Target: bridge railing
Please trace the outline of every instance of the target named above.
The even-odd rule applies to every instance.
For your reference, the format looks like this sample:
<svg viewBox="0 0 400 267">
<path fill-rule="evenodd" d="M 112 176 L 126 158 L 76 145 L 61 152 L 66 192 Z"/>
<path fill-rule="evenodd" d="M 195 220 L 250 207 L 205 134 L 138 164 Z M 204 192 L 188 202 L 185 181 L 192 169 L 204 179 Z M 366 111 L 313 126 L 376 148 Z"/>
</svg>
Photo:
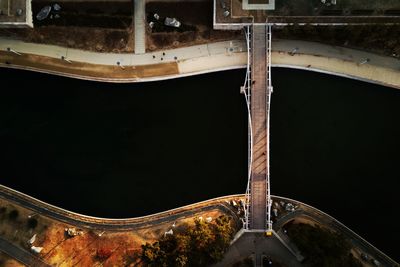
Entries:
<svg viewBox="0 0 400 267">
<path fill-rule="evenodd" d="M 267 158 L 266 179 L 266 216 L 267 220 L 266 225 L 268 231 L 272 231 L 271 209 L 272 203 L 270 191 L 270 109 L 272 89 L 271 74 L 271 58 L 272 32 L 271 25 L 267 24 L 266 27 L 266 65 L 267 63 L 266 70 L 266 84 L 267 88 L 266 93 L 266 147 Z"/>
<path fill-rule="evenodd" d="M 251 26 L 244 27 L 244 31 L 246 39 L 247 49 L 247 67 L 245 80 L 242 89 L 243 93 L 245 97 L 248 114 L 248 179 L 246 192 L 245 197 L 245 205 L 244 209 L 245 215 L 244 225 L 244 229 L 249 229 L 250 221 L 250 205 L 251 183 L 251 174 L 252 166 L 253 150 L 252 152 L 253 144 L 253 133 L 252 124 L 251 109 L 250 105 L 251 101 L 251 55 L 252 51 L 251 40 Z"/>
</svg>

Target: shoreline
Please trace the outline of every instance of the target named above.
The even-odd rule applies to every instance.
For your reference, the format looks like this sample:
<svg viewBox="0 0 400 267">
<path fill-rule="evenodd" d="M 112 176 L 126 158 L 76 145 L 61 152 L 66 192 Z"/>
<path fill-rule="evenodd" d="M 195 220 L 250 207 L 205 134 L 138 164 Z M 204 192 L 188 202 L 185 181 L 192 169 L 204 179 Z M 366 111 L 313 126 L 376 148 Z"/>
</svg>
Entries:
<svg viewBox="0 0 400 267">
<path fill-rule="evenodd" d="M 119 231 L 124 231 L 146 227 L 150 224 L 158 223 L 167 220 L 189 217 L 200 212 L 217 209 L 233 215 L 239 224 L 240 218 L 232 211 L 231 200 L 242 200 L 245 194 L 228 195 L 206 200 L 161 212 L 144 216 L 130 218 L 116 219 L 104 218 L 89 216 L 66 210 L 62 208 L 52 205 L 23 193 L 0 184 L 0 198 L 11 202 L 20 207 L 25 208 L 37 213 L 51 218 L 57 221 L 90 229 L 95 230 L 95 229 Z M 326 225 L 349 236 L 354 244 L 368 251 L 383 260 L 390 263 L 395 267 L 397 263 L 393 259 L 367 241 L 338 220 L 326 213 L 314 207 L 300 201 L 284 197 L 272 195 L 273 201 L 284 201 L 293 203 L 298 206 L 300 209 L 282 216 L 277 222 L 274 227 L 276 231 L 292 219 L 297 217 L 306 216 L 315 221 Z M 24 205 L 30 202 L 30 206 Z"/>
<path fill-rule="evenodd" d="M 234 47 L 234 53 L 227 50 L 233 45 L 228 42 L 195 47 L 200 50 L 199 54 L 192 55 L 175 61 L 169 59 L 167 63 L 146 64 L 145 60 L 141 64 L 131 65 L 135 61 L 132 55 L 122 55 L 130 58 L 130 65 L 115 66 L 113 58 L 109 58 L 111 64 L 94 64 L 82 62 L 76 68 L 78 61 L 72 63 L 74 72 L 63 71 L 69 63 L 64 62 L 58 63 L 59 70 L 50 64 L 60 59 L 56 57 L 40 56 L 49 60 L 48 69 L 20 64 L 4 65 L 10 68 L 27 70 L 81 79 L 98 81 L 119 83 L 156 81 L 167 79 L 178 78 L 206 73 L 233 69 L 244 68 L 243 59 L 247 53 L 239 46 Z M 272 66 L 277 67 L 300 69 L 330 74 L 400 89 L 399 74 L 400 70 L 398 60 L 392 67 L 384 64 L 379 64 L 378 60 L 373 59 L 371 63 L 361 65 L 360 60 L 365 55 L 379 57 L 376 55 L 358 51 L 363 54 L 356 57 L 338 53 L 336 57 L 332 56 L 336 50 L 323 55 L 311 53 L 302 49 L 294 55 L 290 55 L 290 48 L 294 45 L 302 42 L 284 41 L 287 48 L 280 46 L 273 54 Z M 6 199 L 12 201 L 15 194 L 20 194 L 25 201 L 18 204 L 30 209 L 39 203 L 44 213 L 53 212 L 60 217 L 53 217 L 57 220 L 68 217 L 79 224 L 79 220 L 86 227 L 93 229 L 97 227 L 108 228 L 129 229 L 129 227 L 137 227 L 150 221 L 155 221 L 191 213 L 193 209 L 207 209 L 213 204 L 224 210 L 226 198 L 242 196 L 240 195 L 227 196 L 204 201 L 162 212 L 140 217 L 124 219 L 111 219 L 88 216 L 65 210 L 33 198 L 27 195 L 8 188 L 11 192 Z M 99 75 L 97 76 L 87 76 L 80 74 L 83 70 Z M 188 53 L 194 51 L 192 47 L 182 49 L 181 53 Z M 347 229 L 376 250 L 385 255 L 345 226 Z M 34 58 L 39 56 L 24 53 L 18 50 L 29 58 Z M 107 70 L 112 77 L 103 76 L 103 70 Z M 342 225 L 339 221 L 320 211 L 323 215 L 328 217 Z M 0 52 L 0 60 L 3 56 L 9 57 L 8 53 Z M 12 55 L 13 60 L 22 57 L 18 55 Z M 332 49 L 332 46 L 314 45 Z M 155 53 L 148 53 L 143 57 L 149 57 Z M 165 74 L 167 64 L 169 68 L 169 74 Z M 151 73 L 143 75 L 149 68 Z M 154 70 L 161 71 L 152 76 Z M 344 48 L 334 47 L 334 49 L 340 50 Z M 167 54 L 175 50 L 166 50 Z M 161 73 L 166 75 L 158 75 Z M 0 192 L 2 187 L 0 184 Z"/>
<path fill-rule="evenodd" d="M 0 38 L 0 67 L 10 68 L 33 71 L 73 78 L 103 82 L 124 83 L 157 81 L 241 68 L 245 68 L 247 63 L 247 53 L 244 41 L 236 40 L 206 44 L 142 54 L 125 54 L 97 53 L 56 46 L 27 43 L 10 39 Z M 398 89 L 400 89 L 400 60 L 363 51 L 352 49 L 302 41 L 284 40 L 273 40 L 272 66 L 308 70 L 364 81 Z M 294 47 L 299 49 L 294 55 L 290 54 Z M 12 48 L 14 52 L 7 51 L 8 46 Z M 362 61 L 369 59 L 367 63 Z"/>
</svg>

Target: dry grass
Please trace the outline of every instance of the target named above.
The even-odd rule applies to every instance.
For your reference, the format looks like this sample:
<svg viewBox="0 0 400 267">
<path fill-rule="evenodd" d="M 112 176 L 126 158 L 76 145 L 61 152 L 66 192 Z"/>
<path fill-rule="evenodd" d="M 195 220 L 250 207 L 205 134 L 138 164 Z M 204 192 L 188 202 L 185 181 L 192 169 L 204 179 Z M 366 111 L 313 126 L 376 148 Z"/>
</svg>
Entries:
<svg viewBox="0 0 400 267">
<path fill-rule="evenodd" d="M 213 29 L 213 20 L 212 16 L 213 12 L 213 1 L 201 1 L 199 2 L 151 2 L 146 5 L 146 13 L 157 13 L 162 17 L 167 16 L 176 18 L 186 25 L 194 26 L 196 30 L 181 32 L 162 32 L 152 33 L 150 28 L 146 25 L 146 41 L 148 50 L 153 51 L 164 49 L 169 49 L 188 46 L 208 43 L 218 41 L 238 39 L 243 39 L 242 31 L 222 31 Z"/>
<path fill-rule="evenodd" d="M 147 227 L 135 230 L 127 231 L 106 231 L 104 232 L 100 229 L 82 229 L 83 235 L 72 237 L 68 237 L 65 233 L 65 227 L 74 227 L 40 215 L 36 215 L 39 223 L 34 232 L 38 234 L 34 246 L 40 246 L 44 248 L 39 256 L 47 263 L 56 266 L 141 266 L 140 261 L 141 245 L 147 242 L 153 242 L 158 239 L 167 231 L 171 229 L 175 231 L 186 228 L 188 224 L 192 224 L 194 218 L 199 216 L 216 218 L 224 213 L 218 210 L 212 210 L 208 212 L 203 212 L 179 219 L 175 222 L 166 220 L 165 222 L 153 225 L 150 221 Z M 0 223 L 0 228 L 5 233 L 1 233 L 3 237 L 24 248 L 29 249 L 26 242 L 31 236 L 33 232 L 22 229 L 20 223 L 13 223 L 3 218 Z M 32 212 L 9 202 L 4 200 L 0 200 L 0 207 L 7 207 L 7 211 L 18 210 L 18 220 L 22 222 Z M 0 254 L 0 266 L 21 266 L 16 262 L 3 255 Z M 18 228 L 18 234 L 13 238 L 13 234 Z M 177 224 L 173 229 L 172 225 L 174 222 Z"/>
</svg>

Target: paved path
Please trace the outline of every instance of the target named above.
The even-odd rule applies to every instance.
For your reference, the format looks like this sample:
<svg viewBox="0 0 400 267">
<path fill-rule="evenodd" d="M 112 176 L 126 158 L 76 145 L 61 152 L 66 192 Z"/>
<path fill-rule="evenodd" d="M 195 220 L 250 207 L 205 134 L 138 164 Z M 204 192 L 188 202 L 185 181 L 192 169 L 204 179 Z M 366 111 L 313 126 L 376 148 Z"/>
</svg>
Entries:
<svg viewBox="0 0 400 267">
<path fill-rule="evenodd" d="M 264 256 L 269 257 L 273 259 L 278 259 L 285 266 L 289 266 L 293 267 L 302 266 L 293 255 L 279 240 L 276 236 L 269 237 L 265 237 L 262 233 L 258 233 L 246 232 L 229 248 L 222 261 L 214 266 L 215 267 L 232 266 L 236 262 L 245 259 L 249 257 L 255 257 L 256 266 L 261 266 L 262 257 Z"/>
<path fill-rule="evenodd" d="M 180 74 L 165 77 L 161 76 L 143 79 L 137 79 L 137 81 L 146 81 L 180 77 L 184 76 L 237 68 L 243 68 L 247 65 L 246 44 L 242 41 L 236 40 L 206 44 L 174 49 L 164 51 L 166 56 L 162 55 L 162 51 L 152 53 L 138 54 L 97 53 L 51 45 L 34 44 L 0 37 L 0 51 L 6 51 L 8 47 L 21 53 L 34 54 L 54 58 L 59 58 L 63 56 L 69 60 L 103 65 L 116 65 L 118 61 L 123 65 L 137 66 L 170 62 L 177 62 Z M 388 85 L 400 89 L 400 60 L 392 57 L 388 57 L 357 50 L 303 41 L 277 40 L 272 42 L 272 65 L 326 72 L 334 74 Z M 294 48 L 298 48 L 298 52 L 293 56 L 288 55 Z M 7 67 L 3 60 L 0 55 L 0 67 Z M 371 60 L 366 64 L 359 64 L 366 58 Z M 227 51 L 231 46 L 235 50 L 231 53 Z"/>
<path fill-rule="evenodd" d="M 27 251 L 2 238 L 1 236 L 0 238 L 0 251 L 4 252 L 5 253 L 11 257 L 17 260 L 27 266 L 42 267 L 46 267 L 50 266 L 34 255 Z"/>
<path fill-rule="evenodd" d="M 64 210 L 45 203 L 19 192 L 0 185 L 0 197 L 28 209 L 38 213 L 69 224 L 84 228 L 89 228 L 99 230 L 103 230 L 124 231 L 146 227 L 160 223 L 176 221 L 178 219 L 188 217 L 200 212 L 218 209 L 231 215 L 238 221 L 237 215 L 234 209 L 226 202 L 233 199 L 244 198 L 244 195 L 237 195 L 227 196 L 209 200 L 168 211 L 148 216 L 128 219 L 105 219 L 86 216 Z M 273 225 L 276 232 L 285 223 L 297 216 L 307 216 L 322 223 L 330 226 L 344 233 L 356 247 L 360 247 L 369 254 L 372 255 L 382 263 L 388 263 L 387 266 L 399 266 L 395 262 L 382 252 L 332 217 L 306 204 L 293 200 L 275 196 L 272 197 L 274 201 L 289 201 L 299 206 L 302 210 L 291 213 L 284 217 L 280 218 L 278 222 Z M 16 258 L 21 253 L 25 254 L 30 252 L 22 252 L 18 247 L 14 248 L 8 245 L 7 241 L 3 240 L 0 244 L 0 249 L 12 257 Z M 248 251 L 251 247 L 247 248 L 243 247 Z M 239 253 L 233 249 L 233 253 Z M 6 249 L 13 248 L 10 250 Z"/>
<path fill-rule="evenodd" d="M 31 210 L 37 213 L 74 226 L 90 229 L 117 231 L 123 231 L 139 229 L 148 227 L 152 225 L 168 222 L 173 222 L 179 219 L 190 217 L 198 213 L 215 210 L 219 210 L 235 218 L 239 221 L 235 209 L 225 201 L 241 197 L 241 195 L 235 195 L 222 197 L 204 201 L 170 210 L 146 216 L 123 219 L 111 219 L 94 217 L 83 215 L 56 207 L 14 190 L 0 184 L 0 198 L 10 201 L 18 205 Z"/>
<path fill-rule="evenodd" d="M 138 54 L 144 54 L 145 52 L 146 47 L 145 42 L 146 37 L 145 12 L 145 1 L 143 0 L 134 0 L 134 18 L 135 40 L 135 53 Z"/>
<path fill-rule="evenodd" d="M 267 135 L 267 117 L 270 114 L 266 114 L 267 108 L 267 82 L 266 78 L 267 70 L 267 59 L 266 54 L 267 50 L 266 35 L 266 27 L 263 25 L 254 25 L 252 36 L 252 58 L 251 67 L 252 81 L 250 97 L 250 101 L 252 129 L 253 134 L 252 161 L 250 200 L 251 209 L 250 212 L 250 229 L 266 229 L 267 216 L 266 215 L 267 208 L 266 203 L 267 185 L 266 181 L 267 169 L 267 153 L 266 146 L 268 138 Z"/>
<path fill-rule="evenodd" d="M 392 57 L 383 56 L 359 50 L 302 41 L 284 40 L 277 40 L 273 45 L 272 65 L 293 68 L 297 68 L 320 72 L 333 74 L 376 83 L 393 87 L 400 89 L 400 60 Z M 289 53 L 297 48 L 297 51 L 292 57 Z M 367 58 L 369 61 L 363 64 Z"/>
<path fill-rule="evenodd" d="M 329 58 L 334 58 L 359 63 L 363 61 L 367 58 L 371 59 L 370 60 L 369 64 L 400 70 L 400 60 L 392 57 L 383 56 L 365 51 L 353 49 L 346 48 L 338 46 L 326 45 L 321 43 L 304 41 L 294 40 L 274 40 L 273 43 L 273 51 L 281 51 L 290 52 L 297 48 L 297 52 L 294 54 L 318 55 L 323 56 Z"/>
<path fill-rule="evenodd" d="M 59 46 L 28 43 L 16 40 L 0 37 L 0 51 L 7 51 L 7 48 L 11 48 L 15 51 L 22 53 L 39 55 L 48 57 L 61 59 L 62 56 L 73 62 L 84 62 L 92 64 L 107 65 L 115 65 L 118 60 L 126 66 L 136 66 L 162 63 L 169 62 L 193 60 L 211 56 L 225 55 L 231 58 L 231 54 L 227 53 L 229 47 L 240 47 L 244 45 L 241 41 L 226 41 L 200 45 L 150 53 L 140 54 L 134 54 L 100 53 L 62 47 Z M 238 65 L 244 65 L 243 60 L 242 59 Z M 164 56 L 161 54 L 165 52 Z"/>
</svg>

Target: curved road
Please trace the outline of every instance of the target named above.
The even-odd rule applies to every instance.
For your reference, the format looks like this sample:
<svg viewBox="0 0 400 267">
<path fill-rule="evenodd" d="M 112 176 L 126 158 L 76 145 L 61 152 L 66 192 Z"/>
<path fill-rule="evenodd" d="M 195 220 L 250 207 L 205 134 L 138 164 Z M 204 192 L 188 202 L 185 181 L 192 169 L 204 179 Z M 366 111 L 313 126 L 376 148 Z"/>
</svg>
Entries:
<svg viewBox="0 0 400 267">
<path fill-rule="evenodd" d="M 183 218 L 198 213 L 217 209 L 225 213 L 231 214 L 233 217 L 238 218 L 231 206 L 226 203 L 226 200 L 242 197 L 242 195 L 235 195 L 216 198 L 189 205 L 163 212 L 141 217 L 122 219 L 113 219 L 93 217 L 72 212 L 49 204 L 2 185 L 0 185 L 0 198 L 11 201 L 23 207 L 31 210 L 37 213 L 71 225 L 83 228 L 102 230 L 123 231 L 144 228 L 148 226 L 169 221 L 174 221 L 179 218 Z"/>
<path fill-rule="evenodd" d="M 230 200 L 241 198 L 243 200 L 245 195 L 241 194 L 221 197 L 205 201 L 152 215 L 134 218 L 120 219 L 112 219 L 92 217 L 68 211 L 51 205 L 19 192 L 4 186 L 0 184 L 0 197 L 44 216 L 50 217 L 56 220 L 83 228 L 102 230 L 124 231 L 142 228 L 160 223 L 174 221 L 200 212 L 213 210 L 217 209 L 225 213 L 231 214 L 235 218 L 237 222 L 241 222 L 236 209 L 229 204 Z M 272 196 L 274 201 L 281 201 L 290 202 L 300 207 L 296 211 L 289 213 L 278 219 L 274 226 L 274 230 L 278 231 L 284 224 L 297 217 L 306 217 L 344 233 L 355 246 L 372 256 L 386 266 L 399 266 L 396 262 L 341 223 L 327 214 L 313 207 L 298 201 L 281 197 Z M 14 245 L 0 237 L 0 250 L 14 258 L 29 266 L 47 266 L 44 262 L 34 255 L 21 248 Z"/>
</svg>

